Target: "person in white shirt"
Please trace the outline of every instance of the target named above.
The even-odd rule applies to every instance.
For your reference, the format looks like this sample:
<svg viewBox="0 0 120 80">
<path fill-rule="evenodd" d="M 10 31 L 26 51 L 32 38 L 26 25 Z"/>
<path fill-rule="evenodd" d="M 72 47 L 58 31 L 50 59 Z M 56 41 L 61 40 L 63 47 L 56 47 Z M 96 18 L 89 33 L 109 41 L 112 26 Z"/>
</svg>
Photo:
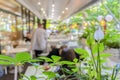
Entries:
<svg viewBox="0 0 120 80">
<path fill-rule="evenodd" d="M 46 49 L 47 37 L 46 31 L 43 29 L 43 24 L 38 24 L 38 28 L 33 32 L 32 41 L 32 50 L 34 50 L 35 54 L 36 57 L 40 57 L 38 56 Z"/>
</svg>

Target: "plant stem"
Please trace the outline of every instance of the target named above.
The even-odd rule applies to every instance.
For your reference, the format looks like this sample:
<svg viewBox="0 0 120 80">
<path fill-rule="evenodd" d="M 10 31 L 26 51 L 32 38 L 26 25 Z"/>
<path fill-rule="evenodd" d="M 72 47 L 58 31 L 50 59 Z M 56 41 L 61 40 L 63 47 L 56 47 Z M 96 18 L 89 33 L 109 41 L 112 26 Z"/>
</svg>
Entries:
<svg viewBox="0 0 120 80">
<path fill-rule="evenodd" d="M 81 60 L 79 60 L 79 64 L 80 63 L 78 67 L 80 76 L 81 74 Z"/>
<path fill-rule="evenodd" d="M 117 74 L 117 72 L 116 72 L 113 80 L 116 80 Z"/>
<path fill-rule="evenodd" d="M 64 71 L 63 70 L 62 65 L 60 65 L 60 67 L 62 74 L 66 76 Z M 64 80 L 65 80 L 65 79 L 64 78 Z"/>
<path fill-rule="evenodd" d="M 97 73 L 98 71 L 97 66 L 95 61 L 92 49 L 92 45 L 90 43 L 90 49 L 93 61 L 94 64 L 93 64 L 96 70 Z"/>
<path fill-rule="evenodd" d="M 113 80 L 115 72 L 115 67 L 112 72 L 111 80 Z"/>
<path fill-rule="evenodd" d="M 98 47 L 97 45 L 98 51 L 97 62 L 98 66 L 97 64 L 98 70 L 98 74 L 97 72 L 98 76 L 98 80 L 101 80 L 101 66 L 100 55 L 99 46 L 99 42 L 97 42 Z"/>
</svg>

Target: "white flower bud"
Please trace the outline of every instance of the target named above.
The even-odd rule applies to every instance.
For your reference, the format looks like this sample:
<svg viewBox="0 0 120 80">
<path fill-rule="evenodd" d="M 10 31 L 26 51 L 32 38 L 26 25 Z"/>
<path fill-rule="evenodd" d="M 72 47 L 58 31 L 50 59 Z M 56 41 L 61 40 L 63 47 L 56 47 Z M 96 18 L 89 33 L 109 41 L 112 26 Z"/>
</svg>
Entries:
<svg viewBox="0 0 120 80">
<path fill-rule="evenodd" d="M 97 19 L 99 22 L 103 20 L 101 19 L 105 18 L 101 15 L 97 17 Z"/>
<path fill-rule="evenodd" d="M 108 14 L 105 18 L 106 21 L 109 22 L 113 20 L 113 16 Z"/>
<path fill-rule="evenodd" d="M 104 40 L 104 33 L 101 29 L 100 27 L 95 31 L 94 35 L 94 39 L 98 41 L 102 40 L 103 38 Z"/>
</svg>

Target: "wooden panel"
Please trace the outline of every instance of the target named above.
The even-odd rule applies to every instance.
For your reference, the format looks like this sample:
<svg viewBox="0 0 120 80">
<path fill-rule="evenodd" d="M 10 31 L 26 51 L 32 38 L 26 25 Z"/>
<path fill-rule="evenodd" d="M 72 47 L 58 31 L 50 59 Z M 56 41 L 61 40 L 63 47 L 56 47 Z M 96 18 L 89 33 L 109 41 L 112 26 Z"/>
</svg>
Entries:
<svg viewBox="0 0 120 80">
<path fill-rule="evenodd" d="M 19 14 L 20 12 L 20 6 L 19 8 L 20 5 L 14 0 L 0 0 L 0 8 L 14 13 Z"/>
</svg>

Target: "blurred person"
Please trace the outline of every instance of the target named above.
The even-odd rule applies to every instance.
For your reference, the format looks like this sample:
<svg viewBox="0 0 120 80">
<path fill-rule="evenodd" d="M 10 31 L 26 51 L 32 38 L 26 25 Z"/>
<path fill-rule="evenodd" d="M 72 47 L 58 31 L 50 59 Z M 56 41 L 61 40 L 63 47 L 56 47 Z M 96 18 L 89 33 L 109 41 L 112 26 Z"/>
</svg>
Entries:
<svg viewBox="0 0 120 80">
<path fill-rule="evenodd" d="M 65 48 L 64 47 L 61 53 L 61 61 L 71 61 L 72 62 L 76 57 L 76 55 L 73 49 Z M 73 79 L 76 80 L 77 80 L 74 75 L 75 74 L 72 74 L 68 73 L 72 71 L 72 69 L 73 69 L 77 66 L 73 64 L 69 65 L 65 64 L 61 66 L 63 67 L 61 68 L 67 69 L 67 72 L 60 68 L 61 69 L 57 72 L 61 75 L 65 74 L 66 76 L 70 75 L 67 79 L 75 78 Z"/>
<path fill-rule="evenodd" d="M 64 48 L 67 48 L 67 45 L 62 45 L 59 49 L 59 54 L 60 56 Z"/>
<path fill-rule="evenodd" d="M 64 47 L 61 53 L 61 57 L 63 59 L 61 60 L 72 61 L 76 58 L 76 55 L 73 49 L 65 48 Z"/>
<path fill-rule="evenodd" d="M 34 50 L 36 58 L 37 56 L 38 58 L 40 54 L 44 51 L 45 51 L 45 50 L 47 46 L 46 47 L 47 41 L 47 36 L 46 32 L 43 28 L 43 24 L 38 24 L 38 28 L 33 32 L 32 39 L 32 50 Z"/>
<path fill-rule="evenodd" d="M 52 32 L 50 29 L 48 29 L 46 30 L 47 34 L 47 37 L 51 37 L 50 36 Z"/>
<path fill-rule="evenodd" d="M 25 42 L 30 42 L 31 40 L 31 36 L 30 32 L 27 32 L 25 39 Z"/>
<path fill-rule="evenodd" d="M 55 45 L 51 45 L 51 51 L 50 51 L 48 56 L 47 57 L 51 58 L 51 56 L 56 55 L 56 56 L 60 56 L 59 52 L 59 48 L 55 48 L 57 47 Z"/>
</svg>

